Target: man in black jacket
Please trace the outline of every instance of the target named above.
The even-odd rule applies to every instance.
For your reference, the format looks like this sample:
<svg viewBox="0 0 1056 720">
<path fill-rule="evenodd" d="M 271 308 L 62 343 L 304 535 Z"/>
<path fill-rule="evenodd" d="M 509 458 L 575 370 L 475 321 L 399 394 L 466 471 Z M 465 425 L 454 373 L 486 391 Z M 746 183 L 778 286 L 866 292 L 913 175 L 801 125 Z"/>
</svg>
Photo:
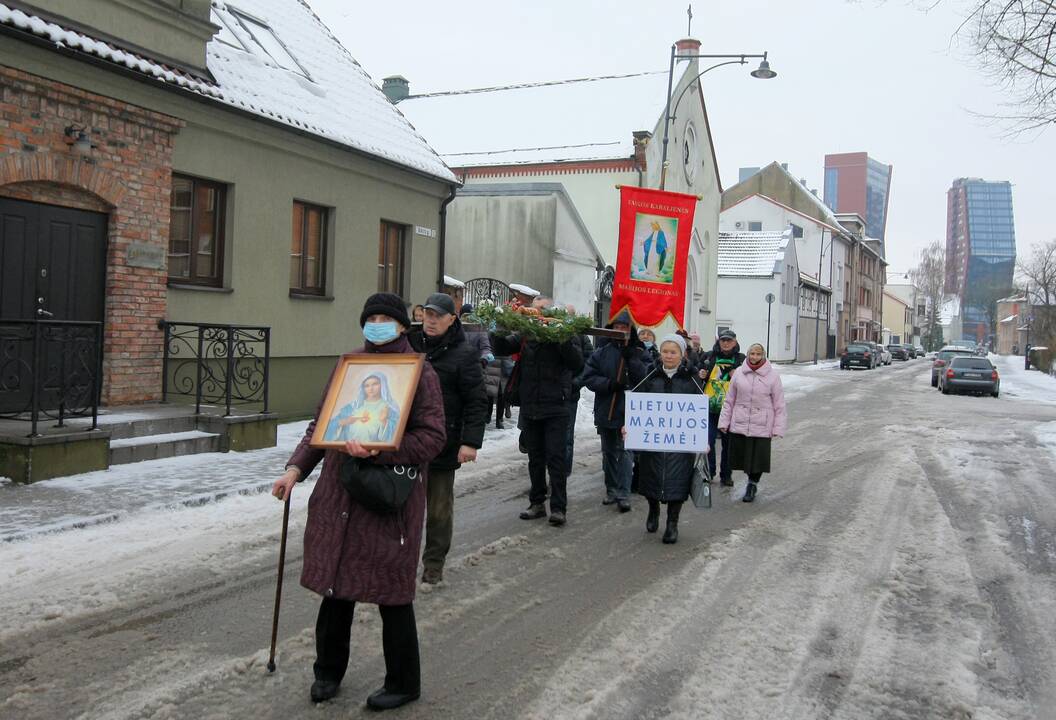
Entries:
<svg viewBox="0 0 1056 720">
<path fill-rule="evenodd" d="M 521 353 L 514 371 L 516 397 L 511 400 L 519 405 L 523 440 L 529 459 L 529 472 L 531 484 L 529 508 L 520 514 L 521 519 L 530 520 L 546 517 L 547 473 L 550 479 L 550 525 L 560 526 L 566 523 L 567 501 L 566 488 L 567 474 L 566 443 L 569 418 L 567 404 L 573 393 L 574 378 L 583 367 L 583 358 L 578 344 L 571 340 L 561 343 L 524 340 L 518 335 L 492 337 L 492 349 L 499 356 Z"/>
<path fill-rule="evenodd" d="M 731 328 L 721 331 L 711 352 L 706 355 L 699 372 L 699 378 L 705 382 L 705 391 L 709 401 L 709 452 L 707 458 L 710 475 L 714 478 L 716 467 L 716 439 L 719 435 L 718 421 L 733 372 L 744 362 L 745 356 L 740 350 L 735 333 Z M 730 464 L 728 439 L 722 434 L 722 458 L 719 467 L 720 483 L 725 486 L 734 486 Z"/>
<path fill-rule="evenodd" d="M 609 505 L 615 503 L 621 512 L 629 512 L 633 461 L 631 452 L 625 449 L 621 431 L 624 421 L 624 393 L 644 379 L 650 367 L 649 356 L 633 325 L 629 314 L 624 310 L 606 327 L 629 334 L 626 341 L 599 339 L 598 348 L 591 356 L 582 375 L 583 385 L 595 392 L 594 405 L 595 424 L 601 441 L 606 492 L 603 504 Z"/>
<path fill-rule="evenodd" d="M 488 405 L 478 348 L 469 342 L 456 313 L 453 300 L 447 294 L 435 293 L 426 300 L 422 333 L 410 337 L 415 349 L 426 354 L 426 358 L 438 375 L 443 396 L 447 442 L 442 452 L 430 463 L 427 488 L 427 517 L 422 583 L 434 584 L 442 581 L 444 563 L 450 547 L 453 533 L 453 491 L 455 472 L 463 462 L 475 462 L 478 449 L 482 446 L 487 417 Z"/>
</svg>

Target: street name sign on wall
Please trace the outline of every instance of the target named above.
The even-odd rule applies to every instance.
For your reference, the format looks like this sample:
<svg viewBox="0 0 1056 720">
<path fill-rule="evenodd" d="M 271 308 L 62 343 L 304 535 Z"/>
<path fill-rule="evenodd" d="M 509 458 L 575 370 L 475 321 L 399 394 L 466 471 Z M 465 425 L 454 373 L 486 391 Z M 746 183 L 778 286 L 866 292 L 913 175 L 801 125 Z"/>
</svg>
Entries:
<svg viewBox="0 0 1056 720">
<path fill-rule="evenodd" d="M 137 267 L 153 269 L 164 269 L 166 260 L 166 250 L 164 247 L 142 243 L 133 242 L 128 245 L 126 252 L 126 265 L 132 267 Z"/>
<path fill-rule="evenodd" d="M 625 425 L 627 432 L 625 443 L 626 449 L 643 451 L 698 453 L 706 452 L 708 447 L 708 398 L 699 394 L 642 393 L 629 392 L 625 394 Z"/>
</svg>

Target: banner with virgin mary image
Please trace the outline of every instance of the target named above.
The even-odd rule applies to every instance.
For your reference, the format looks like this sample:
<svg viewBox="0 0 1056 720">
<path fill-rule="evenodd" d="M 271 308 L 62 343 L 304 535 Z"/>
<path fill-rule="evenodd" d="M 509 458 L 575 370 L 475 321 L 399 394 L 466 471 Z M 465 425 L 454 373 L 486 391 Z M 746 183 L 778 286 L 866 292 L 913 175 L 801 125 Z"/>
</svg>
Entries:
<svg viewBox="0 0 1056 720">
<path fill-rule="evenodd" d="M 670 314 L 679 327 L 684 327 L 684 320 L 687 265 L 697 196 L 632 186 L 620 186 L 621 197 L 618 251 L 610 313 L 610 320 L 626 309 L 637 325 L 651 327 L 658 325 Z"/>
</svg>

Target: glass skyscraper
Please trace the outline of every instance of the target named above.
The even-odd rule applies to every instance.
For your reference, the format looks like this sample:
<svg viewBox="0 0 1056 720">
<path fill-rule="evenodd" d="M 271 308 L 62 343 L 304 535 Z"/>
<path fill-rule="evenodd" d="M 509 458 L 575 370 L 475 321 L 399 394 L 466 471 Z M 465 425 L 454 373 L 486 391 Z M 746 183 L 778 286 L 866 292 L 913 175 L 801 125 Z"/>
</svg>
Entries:
<svg viewBox="0 0 1056 720">
<path fill-rule="evenodd" d="M 866 222 L 865 236 L 880 240 L 882 249 L 885 245 L 886 222 L 892 171 L 892 167 L 869 157 L 866 152 L 831 154 L 825 156 L 824 201 L 835 213 L 858 213 Z"/>
<path fill-rule="evenodd" d="M 946 269 L 945 287 L 947 293 L 957 295 L 961 300 L 963 338 L 985 342 L 991 331 L 986 304 L 1012 289 L 1016 255 L 1011 183 L 1007 181 L 988 182 L 978 178 L 959 178 L 954 181 L 948 193 L 947 206 Z"/>
</svg>

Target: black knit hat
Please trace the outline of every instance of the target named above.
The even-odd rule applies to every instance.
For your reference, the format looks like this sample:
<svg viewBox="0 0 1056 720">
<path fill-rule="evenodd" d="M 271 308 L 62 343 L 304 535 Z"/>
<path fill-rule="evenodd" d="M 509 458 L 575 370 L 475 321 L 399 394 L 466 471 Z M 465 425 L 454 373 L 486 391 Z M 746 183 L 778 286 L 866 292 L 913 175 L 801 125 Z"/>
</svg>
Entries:
<svg viewBox="0 0 1056 720">
<path fill-rule="evenodd" d="M 391 317 L 406 328 L 410 327 L 411 323 L 403 299 L 398 295 L 390 293 L 375 293 L 367 299 L 360 317 L 361 328 L 365 325 L 369 316 L 376 314 L 383 314 Z"/>
</svg>

